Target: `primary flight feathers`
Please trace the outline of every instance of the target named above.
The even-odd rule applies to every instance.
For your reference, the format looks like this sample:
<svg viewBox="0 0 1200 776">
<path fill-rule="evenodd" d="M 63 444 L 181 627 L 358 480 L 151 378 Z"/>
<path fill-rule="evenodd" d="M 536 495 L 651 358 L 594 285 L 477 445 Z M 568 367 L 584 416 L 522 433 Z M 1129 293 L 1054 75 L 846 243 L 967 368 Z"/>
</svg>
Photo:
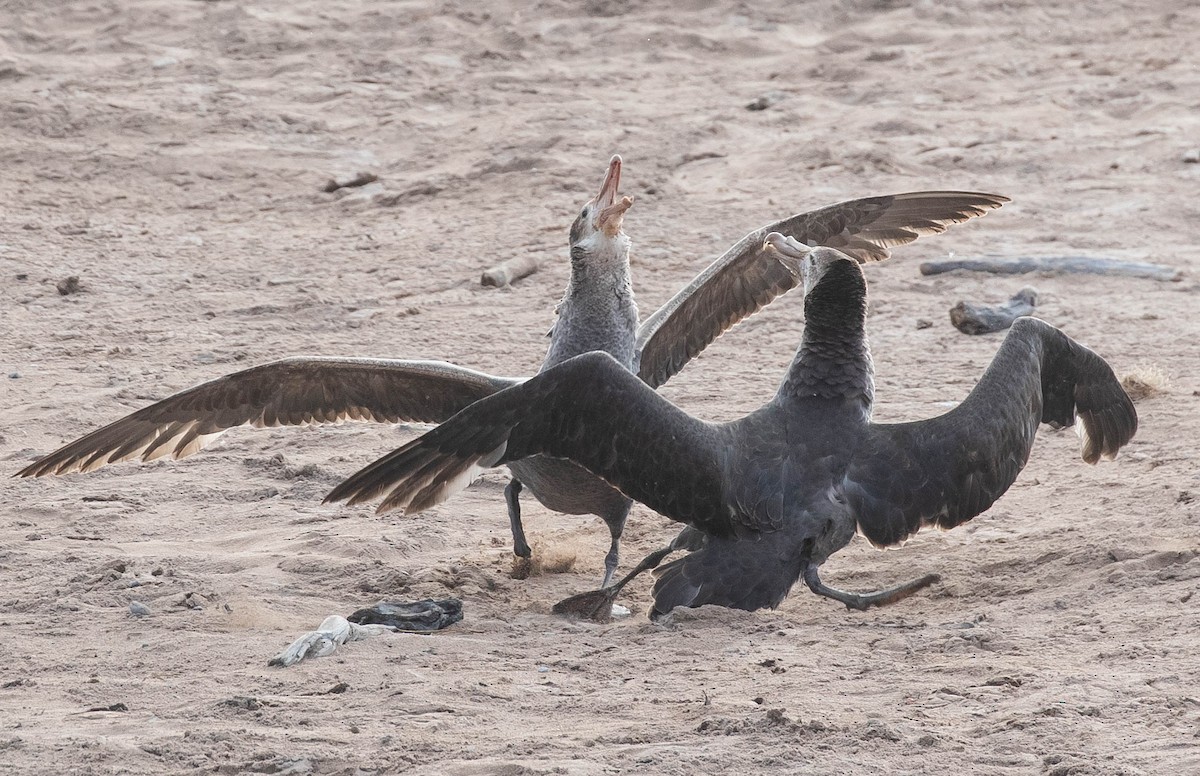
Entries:
<svg viewBox="0 0 1200 776">
<path fill-rule="evenodd" d="M 518 382 L 514 378 L 495 377 L 443 362 L 340 358 L 288 358 L 218 378 L 169 397 L 91 433 L 36 461 L 17 474 L 24 477 L 92 471 L 107 464 L 138 458 L 146 462 L 166 456 L 178 459 L 199 451 L 226 430 L 243 425 L 262 427 L 329 424 L 347 421 L 404 422 L 440 422 L 479 399 Z"/>
<path fill-rule="evenodd" d="M 725 331 L 799 284 L 799 271 L 783 256 L 764 247 L 766 235 L 776 232 L 809 246 L 820 245 L 839 249 L 863 263 L 889 259 L 889 249 L 915 241 L 921 236 L 942 233 L 951 225 L 983 215 L 1010 200 L 1005 196 L 968 192 L 930 191 L 867 198 L 840 203 L 769 224 L 744 237 L 638 326 L 637 351 L 640 355 L 638 374 L 652 387 L 659 387 Z"/>
</svg>

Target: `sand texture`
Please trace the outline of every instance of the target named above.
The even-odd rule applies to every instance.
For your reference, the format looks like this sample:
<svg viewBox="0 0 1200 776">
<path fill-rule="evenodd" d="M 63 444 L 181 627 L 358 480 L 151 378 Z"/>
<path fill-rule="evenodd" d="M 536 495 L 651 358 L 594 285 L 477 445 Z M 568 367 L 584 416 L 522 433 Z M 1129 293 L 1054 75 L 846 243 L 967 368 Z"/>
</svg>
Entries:
<svg viewBox="0 0 1200 776">
<path fill-rule="evenodd" d="M 0 623 L 0 773 L 29 774 L 887 774 L 1037 774 L 1102 776 L 1200 773 L 1200 222 L 1199 5 L 1185 0 L 676 3 L 612 0 L 469 3 L 324 0 L 10 0 L 0 6 Z M 1106 357 L 1118 374 L 1149 373 L 1137 436 L 1115 463 L 1083 464 L 1074 432 L 1043 429 L 1024 473 L 992 510 L 953 532 L 929 531 L 888 552 L 857 539 L 823 568 L 830 585 L 867 591 L 937 571 L 943 582 L 894 607 L 858 614 L 797 588 L 777 611 L 684 610 L 660 625 L 647 621 L 650 579 L 638 580 L 620 599 L 634 614 L 605 625 L 556 619 L 549 606 L 598 583 L 609 535 L 599 518 L 555 515 L 526 498 L 527 532 L 551 572 L 513 580 L 500 470 L 443 506 L 412 517 L 319 503 L 330 487 L 418 430 L 374 425 L 233 432 L 186 461 L 115 465 L 87 475 L 19 481 L 8 476 L 67 441 L 182 388 L 256 363 L 303 354 L 437 358 L 508 376 L 535 372 L 568 275 L 567 228 L 615 153 L 623 154 L 637 300 L 646 316 L 742 234 L 787 214 L 854 197 L 922 189 L 974 189 L 1013 197 L 1001 211 L 898 250 L 891 261 L 867 268 L 879 421 L 938 415 L 969 392 L 1004 335 L 964 336 L 947 319 L 957 300 L 998 305 L 1028 284 L 1038 289 L 1037 313 Z M 803 300 L 794 292 L 723 337 L 663 389 L 694 415 L 727 421 L 772 396 L 800 338 Z M 380 636 L 285 670 L 266 660 L 321 620 L 380 600 L 462 597 L 466 619 L 436 634 Z M 1178 282 L 1099 276 L 919 275 L 921 261 L 950 257 L 1083 255 L 1166 264 L 1183 271 Z M 673 535 L 678 526 L 636 504 L 625 536 L 622 570 Z M 481 286 L 482 270 L 533 253 L 541 269 L 504 289 Z M 377 175 L 376 181 L 327 193 L 327 180 Z"/>
</svg>

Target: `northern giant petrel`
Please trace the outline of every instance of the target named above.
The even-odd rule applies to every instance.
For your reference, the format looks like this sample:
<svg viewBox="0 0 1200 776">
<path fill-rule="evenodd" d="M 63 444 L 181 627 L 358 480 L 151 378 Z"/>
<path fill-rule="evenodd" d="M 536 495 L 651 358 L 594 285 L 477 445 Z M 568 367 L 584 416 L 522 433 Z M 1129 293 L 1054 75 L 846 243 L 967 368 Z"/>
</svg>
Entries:
<svg viewBox="0 0 1200 776">
<path fill-rule="evenodd" d="M 333 490 L 326 500 L 358 503 L 383 497 L 380 512 L 399 507 L 415 513 L 447 498 L 487 468 L 541 454 L 571 459 L 659 513 L 690 526 L 692 552 L 657 571 L 652 617 L 682 606 L 713 604 L 749 610 L 777 606 L 801 577 L 812 591 L 860 610 L 902 599 L 937 580 L 933 575 L 887 590 L 859 595 L 829 588 L 818 578 L 819 567 L 859 531 L 879 547 L 897 544 L 926 524 L 952 528 L 985 511 L 1008 489 L 1027 461 L 1039 422 L 1062 428 L 1078 422 L 1085 462 L 1114 457 L 1136 432 L 1137 416 L 1129 398 L 1104 359 L 1050 325 L 1029 316 L 1017 319 L 985 374 L 963 402 L 940 417 L 908 423 L 878 424 L 870 421 L 874 395 L 873 367 L 865 334 L 866 284 L 859 264 L 836 249 L 810 248 L 774 232 L 766 237 L 764 250 L 802 276 L 806 294 L 803 340 L 775 397 L 753 413 L 729 423 L 709 423 L 683 412 L 605 353 L 582 354 L 476 403 L 429 432 L 361 470 Z"/>
</svg>

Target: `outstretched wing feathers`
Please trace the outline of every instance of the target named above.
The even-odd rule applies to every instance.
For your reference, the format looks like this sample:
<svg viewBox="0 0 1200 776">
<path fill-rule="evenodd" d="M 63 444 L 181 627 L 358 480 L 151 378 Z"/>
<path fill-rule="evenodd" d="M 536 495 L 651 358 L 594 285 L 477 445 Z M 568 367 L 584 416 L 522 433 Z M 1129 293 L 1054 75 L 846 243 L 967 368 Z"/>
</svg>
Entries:
<svg viewBox="0 0 1200 776">
<path fill-rule="evenodd" d="M 227 375 L 173 395 L 83 437 L 46 456 L 19 472 L 19 477 L 91 471 L 109 463 L 139 458 L 145 462 L 165 457 L 181 458 L 198 451 L 229 428 L 245 425 L 260 427 L 328 424 L 350 420 L 395 423 L 407 421 L 440 422 L 474 401 L 518 382 L 514 379 L 492 376 L 443 362 L 371 359 L 289 358 Z"/>
<path fill-rule="evenodd" d="M 795 261 L 774 251 L 763 251 L 761 245 L 766 236 L 755 233 L 742 242 L 757 242 L 757 247 L 734 257 L 736 261 L 720 260 L 707 268 L 639 327 L 636 346 L 639 376 L 651 387 L 657 388 L 678 372 L 726 330 L 770 304 L 773 300 L 802 282 L 799 266 Z"/>
<path fill-rule="evenodd" d="M 866 441 L 855 454 L 841 487 L 864 535 L 877 545 L 898 544 L 925 524 L 952 528 L 987 510 L 1009 487 L 1027 462 L 1040 421 L 1060 428 L 1078 422 L 1082 440 L 1081 456 L 1089 463 L 1112 457 L 1131 439 L 1137 428 L 1137 412 L 1106 362 L 1053 327 L 1034 318 L 1020 318 L 1013 326 L 993 362 L 967 399 L 945 415 L 915 423 L 871 425 Z"/>
<path fill-rule="evenodd" d="M 629 496 L 664 514 L 718 536 L 737 531 L 724 492 L 724 462 L 728 442 L 721 428 L 693 418 L 663 398 L 605 353 L 593 352 L 572 358 L 517 386 L 480 401 L 419 438 L 364 468 L 334 489 L 325 500 L 358 503 L 384 496 L 380 511 L 403 507 L 413 513 L 449 497 L 488 467 L 538 454 L 568 458 L 582 465 Z"/>
<path fill-rule="evenodd" d="M 659 387 L 729 328 L 801 283 L 799 267 L 776 252 L 762 249 L 768 233 L 777 232 L 806 244 L 833 247 L 863 262 L 887 259 L 890 248 L 916 240 L 919 236 L 944 232 L 948 227 L 1001 206 L 1008 199 L 998 195 L 964 192 L 918 192 L 848 201 L 790 217 L 749 233 L 638 327 L 639 374 L 651 387 Z"/>
</svg>

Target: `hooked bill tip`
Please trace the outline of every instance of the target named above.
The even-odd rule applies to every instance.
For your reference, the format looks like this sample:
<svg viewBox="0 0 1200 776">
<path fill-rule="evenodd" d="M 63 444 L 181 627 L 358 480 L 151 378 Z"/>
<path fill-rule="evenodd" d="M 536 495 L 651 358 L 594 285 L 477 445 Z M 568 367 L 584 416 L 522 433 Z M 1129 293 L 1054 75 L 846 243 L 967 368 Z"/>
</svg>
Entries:
<svg viewBox="0 0 1200 776">
<path fill-rule="evenodd" d="M 793 258 L 802 259 L 806 257 L 812 251 L 809 247 L 801 244 L 793 238 L 785 236 L 778 232 L 770 232 L 765 239 L 764 246 L 772 248 L 780 253 Z"/>
</svg>

